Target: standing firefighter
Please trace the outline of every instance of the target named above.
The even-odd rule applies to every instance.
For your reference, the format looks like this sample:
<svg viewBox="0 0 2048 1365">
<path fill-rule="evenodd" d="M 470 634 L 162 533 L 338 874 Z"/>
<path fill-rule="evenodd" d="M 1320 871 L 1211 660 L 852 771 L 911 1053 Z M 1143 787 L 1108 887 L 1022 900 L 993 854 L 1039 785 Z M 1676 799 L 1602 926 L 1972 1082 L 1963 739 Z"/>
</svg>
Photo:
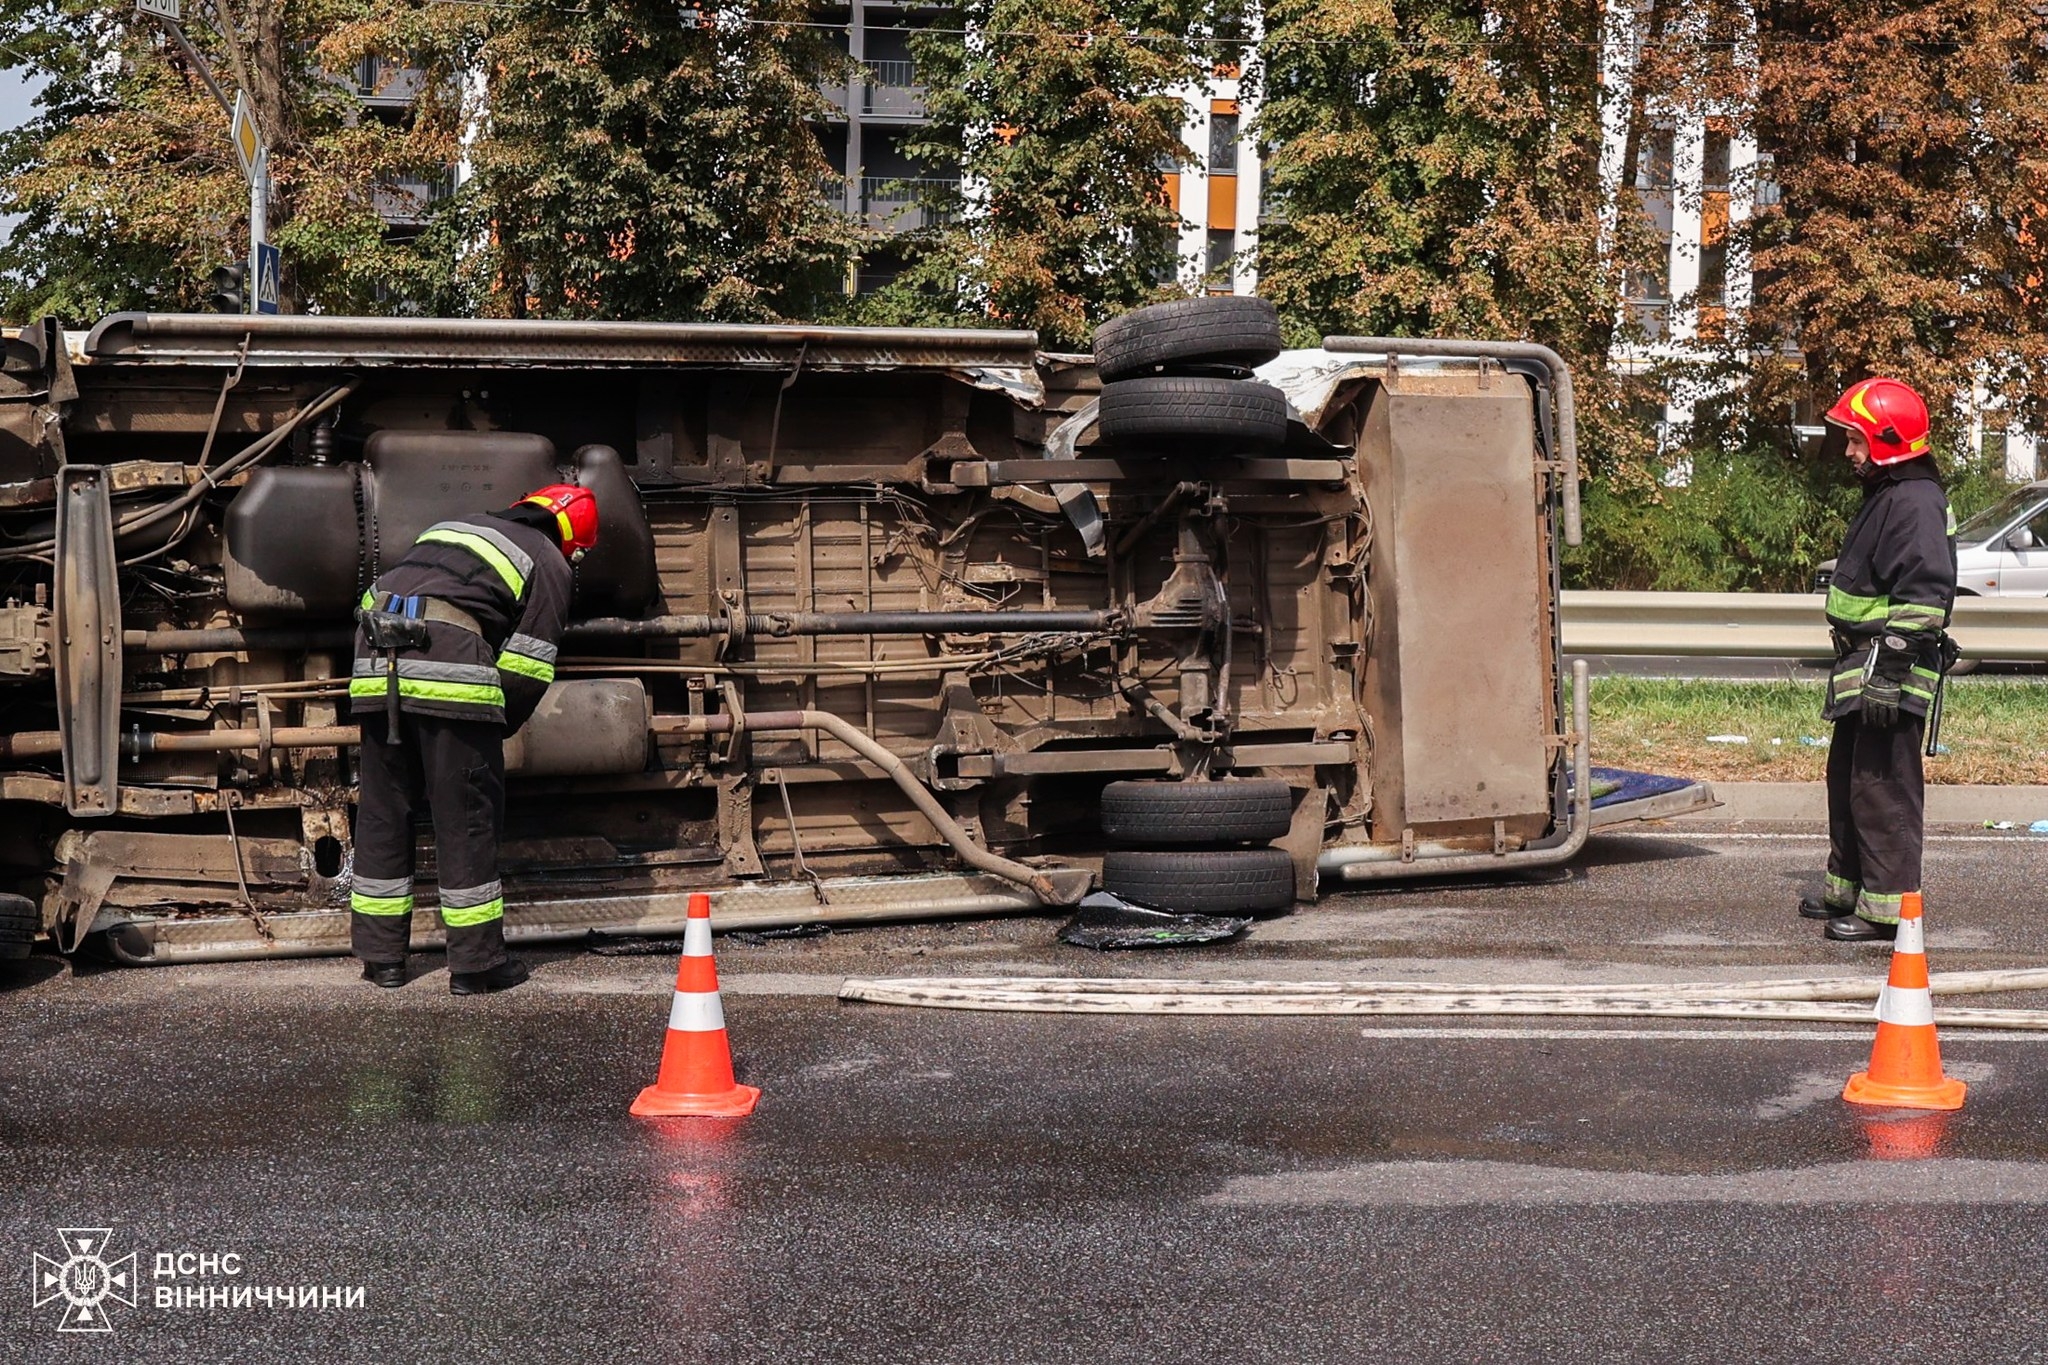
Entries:
<svg viewBox="0 0 2048 1365">
<path fill-rule="evenodd" d="M 352 944 L 366 980 L 383 987 L 403 986 L 413 907 L 414 815 L 424 801 L 434 827 L 441 918 L 445 924 L 451 994 L 464 995 L 507 989 L 527 979 L 526 965 L 505 953 L 498 851 L 505 803 L 503 740 L 529 720 L 551 680 L 572 590 L 571 563 L 595 543 L 598 523 L 595 497 L 581 487 L 551 484 L 503 511 L 439 523 L 427 529 L 361 600 L 350 705 L 362 728 L 352 905 Z"/>
<path fill-rule="evenodd" d="M 1836 650 L 1823 717 L 1835 724 L 1827 767 L 1830 855 L 1824 895 L 1800 901 L 1800 914 L 1826 920 L 1826 938 L 1851 942 L 1895 937 L 1903 894 L 1921 890 L 1924 797 L 1922 730 L 1954 653 L 1945 631 L 1957 588 L 1955 523 L 1930 450 L 1928 409 L 1911 387 L 1889 378 L 1872 378 L 1850 387 L 1827 415 L 1830 446 L 1843 448 L 1864 486 L 1864 502 L 1849 527 L 1828 592 L 1825 608 Z"/>
</svg>

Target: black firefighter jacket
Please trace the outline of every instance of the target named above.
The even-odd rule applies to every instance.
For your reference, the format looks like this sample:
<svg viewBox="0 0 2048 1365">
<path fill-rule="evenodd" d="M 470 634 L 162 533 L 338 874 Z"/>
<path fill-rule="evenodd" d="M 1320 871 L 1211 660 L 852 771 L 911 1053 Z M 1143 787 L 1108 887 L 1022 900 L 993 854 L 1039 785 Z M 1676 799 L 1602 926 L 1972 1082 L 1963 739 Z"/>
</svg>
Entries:
<svg viewBox="0 0 2048 1365">
<path fill-rule="evenodd" d="M 470 616 L 482 633 L 446 621 L 429 620 L 426 648 L 399 652 L 400 709 L 416 714 L 501 723 L 510 735 L 531 717 L 552 679 L 573 586 L 573 572 L 554 538 L 541 530 L 492 514 L 480 514 L 430 526 L 363 598 L 363 606 L 388 611 L 393 598 L 435 599 Z M 350 690 L 353 714 L 381 713 L 386 698 L 386 661 L 371 651 L 359 627 Z"/>
<path fill-rule="evenodd" d="M 1902 684 L 1901 710 L 1925 716 L 1938 674 L 1939 639 L 1951 616 L 1957 581 L 1956 525 L 1932 458 L 1921 457 L 1882 470 L 1866 484 L 1863 504 L 1850 524 L 1827 594 L 1825 611 L 1838 647 L 1823 717 L 1832 721 L 1860 709 L 1865 669 L 1877 640 L 1886 635 L 1899 636 L 1915 646 L 1916 660 Z"/>
</svg>

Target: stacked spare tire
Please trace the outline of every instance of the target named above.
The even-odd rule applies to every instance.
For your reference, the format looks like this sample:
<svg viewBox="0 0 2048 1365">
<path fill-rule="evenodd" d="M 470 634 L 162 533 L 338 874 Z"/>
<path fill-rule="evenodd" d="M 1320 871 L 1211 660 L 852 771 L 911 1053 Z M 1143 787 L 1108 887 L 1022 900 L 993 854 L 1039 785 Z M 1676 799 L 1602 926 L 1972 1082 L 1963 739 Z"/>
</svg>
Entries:
<svg viewBox="0 0 2048 1365">
<path fill-rule="evenodd" d="M 1101 829 L 1115 846 L 1103 856 L 1103 889 L 1138 904 L 1184 913 L 1243 915 L 1287 911 L 1295 900 L 1295 871 L 1291 854 L 1268 843 L 1289 833 L 1294 797 L 1285 780 L 1228 779 L 1211 781 L 1117 781 L 1106 786 L 1101 797 Z"/>
<path fill-rule="evenodd" d="M 1276 449 L 1286 441 L 1289 412 L 1287 400 L 1280 389 L 1252 378 L 1251 369 L 1275 358 L 1282 350 L 1278 315 L 1270 302 L 1250 297 L 1217 296 L 1180 300 L 1138 309 L 1103 323 L 1095 333 L 1094 358 L 1102 384 L 1098 410 L 1098 437 L 1103 443 L 1152 454 L 1253 455 Z"/>
<path fill-rule="evenodd" d="M 1277 314 L 1271 303 L 1255 298 L 1216 295 L 1144 307 L 1106 322 L 1095 331 L 1094 358 L 1102 384 L 1097 419 L 1098 440 L 1105 445 L 1159 456 L 1258 456 L 1280 448 L 1287 439 L 1290 406 L 1280 389 L 1253 378 L 1252 369 L 1275 358 L 1283 348 Z M 1100 824 L 1110 846 L 1103 859 L 1103 889 L 1140 905 L 1183 913 L 1242 915 L 1286 911 L 1296 898 L 1292 855 L 1269 843 L 1289 833 L 1294 795 L 1285 781 L 1225 779 L 1188 781 L 1118 781 L 1104 787 Z"/>
</svg>

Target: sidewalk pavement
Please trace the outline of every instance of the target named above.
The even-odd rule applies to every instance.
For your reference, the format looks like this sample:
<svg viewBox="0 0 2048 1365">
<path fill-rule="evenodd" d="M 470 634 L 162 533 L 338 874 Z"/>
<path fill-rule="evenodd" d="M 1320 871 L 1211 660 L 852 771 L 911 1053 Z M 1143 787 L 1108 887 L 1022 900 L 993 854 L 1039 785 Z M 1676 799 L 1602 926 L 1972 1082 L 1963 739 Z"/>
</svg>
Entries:
<svg viewBox="0 0 2048 1365">
<path fill-rule="evenodd" d="M 1926 821 L 1931 825 L 1976 825 L 2008 821 L 2023 829 L 2036 820 L 2048 820 L 2048 786 L 1929 785 L 1926 789 Z M 1721 807 L 1683 820 L 1824 823 L 1826 816 L 1825 788 L 1823 783 L 1759 782 L 1716 782 L 1712 785 Z"/>
</svg>

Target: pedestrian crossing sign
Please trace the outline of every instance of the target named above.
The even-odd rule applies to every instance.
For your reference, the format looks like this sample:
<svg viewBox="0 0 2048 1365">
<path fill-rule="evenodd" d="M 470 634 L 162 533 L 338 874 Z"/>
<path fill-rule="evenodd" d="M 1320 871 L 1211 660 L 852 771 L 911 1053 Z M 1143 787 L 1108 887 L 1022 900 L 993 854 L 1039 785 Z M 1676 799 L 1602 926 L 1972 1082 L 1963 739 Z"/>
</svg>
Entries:
<svg viewBox="0 0 2048 1365">
<path fill-rule="evenodd" d="M 257 247 L 255 311 L 261 314 L 279 314 L 281 254 L 278 248 L 268 243 L 259 243 Z"/>
</svg>

